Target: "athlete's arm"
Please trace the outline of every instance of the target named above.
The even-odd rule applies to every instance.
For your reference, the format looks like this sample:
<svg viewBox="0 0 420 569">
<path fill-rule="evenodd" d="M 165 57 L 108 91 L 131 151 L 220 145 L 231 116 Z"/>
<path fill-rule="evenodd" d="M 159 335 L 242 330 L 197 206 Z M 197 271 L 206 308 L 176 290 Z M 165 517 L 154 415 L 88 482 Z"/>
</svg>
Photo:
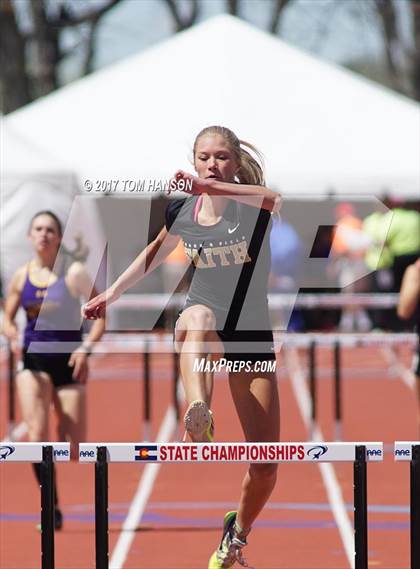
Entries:
<svg viewBox="0 0 420 569">
<path fill-rule="evenodd" d="M 168 232 L 164 226 L 158 235 L 138 256 L 107 290 L 91 300 L 84 306 L 83 311 L 84 318 L 95 319 L 104 315 L 106 305 L 116 301 L 124 292 L 135 284 L 142 278 L 160 265 L 165 259 L 175 248 L 181 239 L 179 235 L 174 235 Z"/>
<path fill-rule="evenodd" d="M 211 178 L 207 179 L 202 179 L 181 170 L 175 174 L 175 179 L 179 182 L 182 178 L 186 182 L 191 182 L 185 184 L 185 192 L 194 194 L 207 193 L 210 195 L 222 195 L 226 197 L 258 208 L 262 208 L 275 213 L 280 210 L 282 203 L 282 199 L 279 193 L 271 190 L 264 186 L 232 183 L 226 182 Z M 192 191 L 187 191 L 192 186 Z"/>
<path fill-rule="evenodd" d="M 105 330 L 105 318 L 100 318 L 95 321 L 83 343 L 73 351 L 69 358 L 68 365 L 73 368 L 72 375 L 73 378 L 83 384 L 88 380 L 88 357 L 91 352 L 94 345 L 102 336 Z M 85 266 L 79 262 L 74 262 L 69 268 L 66 277 L 66 283 L 72 295 L 78 298 L 83 297 L 87 299 L 98 294 L 94 288 L 89 274 Z"/>
<path fill-rule="evenodd" d="M 11 280 L 4 308 L 4 314 L 2 332 L 10 341 L 16 340 L 18 335 L 18 329 L 15 321 L 15 317 L 20 305 L 21 299 L 22 280 L 24 268 L 20 268 L 13 276 Z"/>
<path fill-rule="evenodd" d="M 96 297 L 98 293 L 93 284 L 89 274 L 84 264 L 79 262 L 75 262 L 69 268 L 66 279 L 70 290 L 73 295 L 77 297 L 82 297 L 87 300 Z M 89 333 L 83 343 L 82 350 L 89 354 L 90 350 L 94 343 L 100 340 L 105 330 L 105 318 L 99 318 L 93 325 Z"/>
<path fill-rule="evenodd" d="M 414 314 L 420 295 L 420 260 L 417 260 L 417 262 L 407 268 L 404 274 L 400 292 L 399 302 L 397 309 L 398 316 L 402 319 L 409 319 Z"/>
</svg>

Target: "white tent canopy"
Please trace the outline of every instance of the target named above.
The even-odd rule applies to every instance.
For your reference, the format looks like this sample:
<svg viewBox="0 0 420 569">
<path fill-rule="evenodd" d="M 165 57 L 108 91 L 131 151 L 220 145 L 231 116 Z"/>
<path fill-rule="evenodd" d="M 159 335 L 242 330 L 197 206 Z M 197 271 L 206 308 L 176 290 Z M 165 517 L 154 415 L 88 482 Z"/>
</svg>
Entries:
<svg viewBox="0 0 420 569">
<path fill-rule="evenodd" d="M 50 210 L 56 214 L 63 224 L 65 244 L 71 249 L 75 246 L 74 238 L 87 225 L 82 211 L 87 209 L 85 202 L 82 209 L 75 198 L 80 194 L 76 176 L 62 164 L 24 136 L 16 132 L 2 119 L 1 128 L 1 189 L 0 244 L 1 258 L 0 269 L 3 282 L 7 283 L 15 270 L 31 258 L 31 248 L 26 234 L 32 217 L 39 211 Z M 77 223 L 73 222 L 70 230 L 66 231 L 66 221 L 73 208 L 78 208 L 72 212 Z M 98 223 L 93 223 L 92 218 L 95 213 L 95 208 L 90 207 L 88 217 L 90 226 L 98 227 Z M 91 240 L 96 232 L 91 230 Z"/>
<path fill-rule="evenodd" d="M 123 180 L 166 179 L 178 168 L 191 169 L 189 158 L 195 134 L 206 125 L 219 124 L 229 126 L 242 138 L 256 145 L 265 154 L 268 183 L 289 195 L 323 194 L 334 189 L 337 193 L 381 195 L 386 187 L 391 194 L 401 197 L 418 197 L 420 180 L 420 107 L 415 103 L 339 67 L 322 62 L 233 17 L 222 15 L 177 35 L 155 47 L 76 82 L 10 115 L 6 120 L 7 124 L 78 175 L 81 182 L 90 179 L 94 190 L 99 188 L 100 181 L 119 180 L 118 191 L 123 189 Z"/>
</svg>

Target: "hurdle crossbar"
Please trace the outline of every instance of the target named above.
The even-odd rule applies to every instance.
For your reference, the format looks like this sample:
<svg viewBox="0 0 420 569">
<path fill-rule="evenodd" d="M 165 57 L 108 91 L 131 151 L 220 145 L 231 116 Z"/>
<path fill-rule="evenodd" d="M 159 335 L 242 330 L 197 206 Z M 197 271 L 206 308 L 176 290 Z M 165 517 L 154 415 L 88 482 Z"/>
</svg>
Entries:
<svg viewBox="0 0 420 569">
<path fill-rule="evenodd" d="M 400 345 L 408 347 L 417 347 L 418 337 L 416 333 L 390 333 L 386 332 L 352 333 L 320 333 L 308 332 L 302 333 L 274 331 L 275 351 L 279 353 L 283 345 L 307 348 L 314 342 L 319 346 L 333 347 L 337 343 L 343 347 L 382 347 L 386 345 Z M 111 331 L 106 332 L 99 342 L 95 343 L 93 353 L 108 353 L 112 351 L 116 353 L 143 353 L 147 350 L 151 353 L 172 353 L 174 349 L 173 344 L 173 333 L 157 334 L 140 330 L 135 332 Z M 237 353 L 249 351 L 249 347 L 239 342 L 233 342 L 226 345 Z M 73 341 L 57 343 L 57 350 L 72 352 L 76 345 Z M 256 341 L 253 345 L 253 351 L 262 352 L 266 349 L 266 342 L 260 342 Z M 218 343 L 207 342 L 209 349 L 220 350 Z M 189 345 L 187 341 L 184 345 L 185 352 L 189 350 Z M 34 342 L 34 349 L 40 347 L 38 343 Z M 194 345 L 191 341 L 191 351 L 195 351 Z M 53 353 L 55 348 L 51 342 L 51 350 Z"/>
<path fill-rule="evenodd" d="M 383 444 L 379 442 L 345 443 L 314 442 L 268 443 L 213 443 L 209 444 L 179 443 L 83 443 L 79 445 L 79 462 L 84 463 L 95 463 L 95 503 L 96 569 L 108 569 L 109 550 L 108 531 L 108 476 L 107 463 L 166 463 L 221 462 L 226 463 L 237 462 L 268 463 L 289 462 L 293 463 L 306 462 L 316 463 L 323 462 L 354 462 L 354 503 L 355 569 L 367 569 L 368 547 L 367 510 L 367 462 L 383 461 Z"/>
<path fill-rule="evenodd" d="M 420 566 L 420 441 L 411 441 L 407 442 L 397 441 L 394 447 L 394 457 L 396 461 L 410 461 L 410 551 L 411 569 L 418 569 Z"/>
<path fill-rule="evenodd" d="M 43 442 L 37 443 L 26 443 L 4 442 L 0 444 L 0 463 L 15 462 L 41 463 L 41 569 L 54 569 L 55 565 L 54 522 L 55 513 L 54 484 L 54 475 L 53 462 L 68 462 L 70 459 L 70 443 Z"/>
<path fill-rule="evenodd" d="M 43 462 L 43 448 L 46 446 L 51 446 L 53 454 L 52 458 L 53 462 L 68 462 L 70 459 L 70 443 L 64 442 L 39 442 L 35 443 L 31 442 L 20 442 L 6 441 L 4 442 L 0 442 L 0 463 L 5 462 L 20 462 L 39 463 Z"/>
<path fill-rule="evenodd" d="M 79 448 L 79 461 L 83 463 L 93 463 L 97 461 L 98 447 L 105 447 L 107 452 L 107 462 L 111 463 L 146 462 L 171 463 L 182 462 L 222 462 L 269 463 L 292 462 L 352 462 L 356 460 L 355 450 L 358 445 L 365 445 L 367 461 L 383 461 L 383 444 L 379 442 L 360 443 L 346 442 L 328 442 L 249 443 L 152 443 L 101 443 L 80 443 Z"/>
<path fill-rule="evenodd" d="M 270 293 L 268 297 L 270 309 L 294 308 L 338 308 L 356 306 L 367 308 L 394 308 L 398 303 L 398 293 L 302 293 L 298 294 L 288 293 Z M 157 293 L 153 294 L 126 294 L 109 308 L 114 311 L 121 309 L 153 310 L 176 309 L 182 308 L 185 302 L 185 294 L 181 293 Z"/>
</svg>

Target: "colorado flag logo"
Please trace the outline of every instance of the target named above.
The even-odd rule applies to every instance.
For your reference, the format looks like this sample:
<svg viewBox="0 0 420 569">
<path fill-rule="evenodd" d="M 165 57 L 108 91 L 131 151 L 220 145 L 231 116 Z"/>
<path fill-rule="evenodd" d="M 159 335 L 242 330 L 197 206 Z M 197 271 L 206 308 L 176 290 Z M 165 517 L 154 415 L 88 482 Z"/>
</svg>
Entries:
<svg viewBox="0 0 420 569">
<path fill-rule="evenodd" d="M 157 455 L 158 446 L 145 445 L 141 446 L 142 445 L 136 445 L 135 448 L 136 453 L 135 457 L 135 461 L 157 461 L 158 456 Z"/>
</svg>

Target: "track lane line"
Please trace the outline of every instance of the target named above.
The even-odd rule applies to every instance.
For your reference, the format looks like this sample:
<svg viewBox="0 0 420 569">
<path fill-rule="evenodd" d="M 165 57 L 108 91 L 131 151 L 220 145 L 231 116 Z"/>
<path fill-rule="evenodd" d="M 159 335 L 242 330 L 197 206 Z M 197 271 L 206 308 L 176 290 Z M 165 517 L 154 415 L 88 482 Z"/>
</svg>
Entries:
<svg viewBox="0 0 420 569">
<path fill-rule="evenodd" d="M 346 511 L 346 505 L 333 466 L 329 463 L 318 463 L 318 465 L 332 512 L 338 528 L 348 562 L 351 569 L 354 569 L 354 531 Z M 298 352 L 296 348 L 283 346 L 286 364 L 290 372 L 292 388 L 304 423 L 309 432 L 311 424 L 311 404 L 309 392 L 303 371 L 300 365 Z M 316 426 L 314 430 L 314 434 L 315 440 L 321 442 L 325 440 L 322 432 L 320 428 Z"/>
<path fill-rule="evenodd" d="M 153 464 L 149 463 L 145 467 L 129 509 L 127 516 L 124 522 L 117 542 L 114 548 L 110 562 L 110 569 L 122 569 L 135 536 L 135 533 L 144 513 L 148 501 L 161 466 L 161 463 Z M 167 411 L 159 430 L 156 440 L 157 443 L 167 442 L 175 431 L 176 425 L 176 420 L 175 411 L 171 405 Z"/>
<path fill-rule="evenodd" d="M 380 349 L 389 367 L 393 369 L 397 376 L 399 376 L 405 385 L 409 386 L 409 389 L 414 390 L 416 385 L 416 378 L 414 372 L 404 366 L 400 361 L 394 350 L 388 346 L 382 346 Z"/>
</svg>

